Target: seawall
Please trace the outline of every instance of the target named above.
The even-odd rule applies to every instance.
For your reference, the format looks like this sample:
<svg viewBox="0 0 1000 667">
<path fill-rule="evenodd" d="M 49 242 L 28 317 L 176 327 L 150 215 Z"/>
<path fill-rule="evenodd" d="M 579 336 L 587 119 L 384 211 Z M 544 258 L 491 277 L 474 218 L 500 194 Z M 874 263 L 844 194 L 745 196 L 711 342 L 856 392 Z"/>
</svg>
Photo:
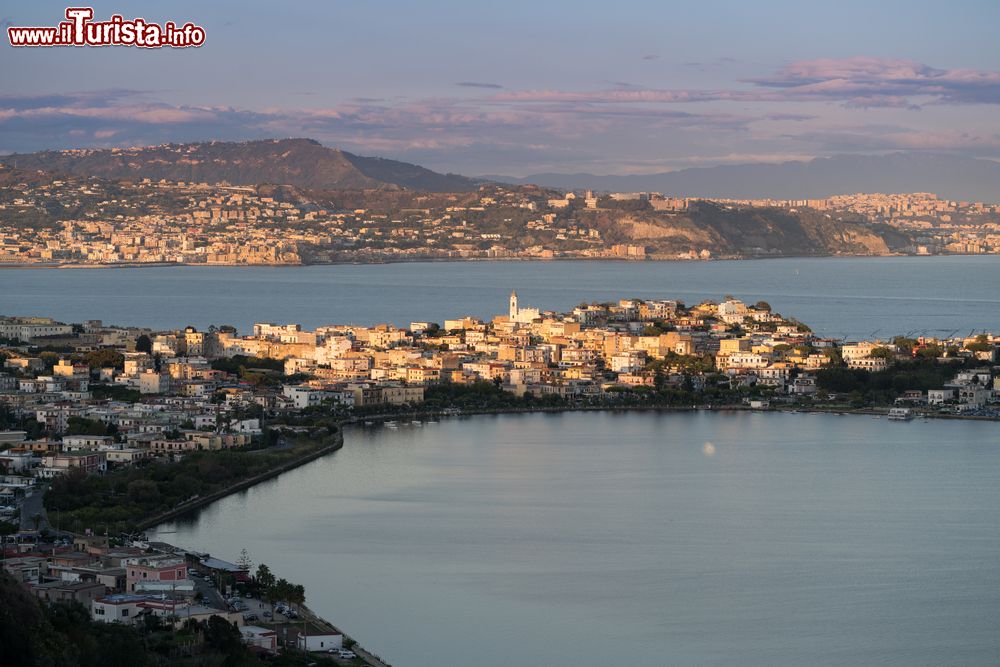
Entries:
<svg viewBox="0 0 1000 667">
<path fill-rule="evenodd" d="M 230 486 L 220 490 L 181 504 L 172 509 L 149 518 L 136 525 L 138 530 L 145 530 L 205 506 L 234 493 L 241 491 L 319 458 L 342 448 L 344 443 L 343 430 L 340 427 L 332 437 L 334 441 L 302 456 L 281 464 L 272 469 L 258 475 L 244 479 Z"/>
</svg>

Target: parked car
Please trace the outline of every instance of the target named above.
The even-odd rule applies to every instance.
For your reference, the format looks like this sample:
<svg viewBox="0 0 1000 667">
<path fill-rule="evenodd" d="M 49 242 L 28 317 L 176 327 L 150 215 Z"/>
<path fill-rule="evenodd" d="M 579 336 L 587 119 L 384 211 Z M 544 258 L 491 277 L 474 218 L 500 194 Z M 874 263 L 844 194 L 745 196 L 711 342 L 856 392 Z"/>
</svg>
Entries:
<svg viewBox="0 0 1000 667">
<path fill-rule="evenodd" d="M 338 652 L 339 657 L 343 659 L 352 659 L 357 657 L 355 653 L 352 651 L 344 649 L 340 649 Z"/>
<path fill-rule="evenodd" d="M 243 620 L 248 622 L 252 622 L 258 620 L 258 618 L 256 614 L 252 613 L 246 613 L 244 614 L 243 615 Z"/>
<path fill-rule="evenodd" d="M 272 618 L 273 616 L 272 612 L 265 610 L 262 614 L 264 618 Z"/>
</svg>

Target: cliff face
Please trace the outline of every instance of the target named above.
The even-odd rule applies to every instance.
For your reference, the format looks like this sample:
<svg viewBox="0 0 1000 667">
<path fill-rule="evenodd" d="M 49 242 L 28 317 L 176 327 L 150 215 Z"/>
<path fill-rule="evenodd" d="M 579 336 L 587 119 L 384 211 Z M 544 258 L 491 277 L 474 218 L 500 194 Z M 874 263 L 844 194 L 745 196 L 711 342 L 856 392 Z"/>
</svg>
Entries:
<svg viewBox="0 0 1000 667">
<path fill-rule="evenodd" d="M 610 236 L 647 246 L 652 254 L 672 254 L 686 252 L 694 248 L 711 250 L 714 254 L 733 255 L 889 254 L 900 250 L 911 242 L 906 235 L 886 226 L 872 225 L 855 220 L 838 220 L 811 210 L 794 212 L 783 209 L 732 209 L 708 203 L 699 203 L 683 214 L 633 213 L 616 218 L 607 230 Z"/>
</svg>

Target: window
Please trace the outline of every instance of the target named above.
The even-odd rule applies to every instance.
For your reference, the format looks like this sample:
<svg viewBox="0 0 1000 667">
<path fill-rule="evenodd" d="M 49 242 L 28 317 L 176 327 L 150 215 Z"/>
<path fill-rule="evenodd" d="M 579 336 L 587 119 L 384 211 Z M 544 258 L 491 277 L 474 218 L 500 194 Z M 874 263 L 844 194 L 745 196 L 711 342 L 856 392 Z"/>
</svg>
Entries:
<svg viewBox="0 0 1000 667">
<path fill-rule="evenodd" d="M 127 617 L 128 615 L 128 609 L 122 609 L 121 616 L 123 617 Z"/>
</svg>

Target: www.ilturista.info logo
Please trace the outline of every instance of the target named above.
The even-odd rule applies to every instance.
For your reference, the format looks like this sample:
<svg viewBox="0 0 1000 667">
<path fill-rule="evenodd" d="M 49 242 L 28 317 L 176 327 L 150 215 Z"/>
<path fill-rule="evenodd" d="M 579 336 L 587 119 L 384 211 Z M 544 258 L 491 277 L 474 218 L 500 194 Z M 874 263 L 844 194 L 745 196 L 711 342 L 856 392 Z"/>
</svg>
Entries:
<svg viewBox="0 0 1000 667">
<path fill-rule="evenodd" d="M 174 47 L 172 48 L 199 47 L 205 42 L 206 34 L 204 28 L 189 22 L 179 27 L 175 22 L 169 21 L 161 25 L 138 18 L 127 20 L 120 15 L 112 15 L 109 21 L 92 21 L 94 13 L 91 7 L 70 7 L 65 10 L 66 20 L 53 27 L 7 27 L 10 44 L 16 47 L 93 46 L 130 46 L 146 48 Z"/>
</svg>

